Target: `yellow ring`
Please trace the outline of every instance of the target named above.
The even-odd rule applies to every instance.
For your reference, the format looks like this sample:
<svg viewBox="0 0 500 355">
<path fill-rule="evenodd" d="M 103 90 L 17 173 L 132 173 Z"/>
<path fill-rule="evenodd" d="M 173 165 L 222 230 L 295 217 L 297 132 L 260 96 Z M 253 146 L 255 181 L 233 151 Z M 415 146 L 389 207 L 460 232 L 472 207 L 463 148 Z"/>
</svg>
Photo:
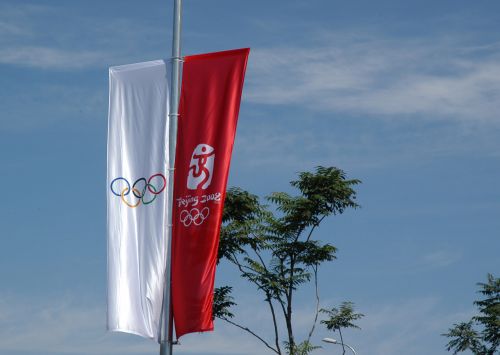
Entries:
<svg viewBox="0 0 500 355">
<path fill-rule="evenodd" d="M 137 203 L 134 205 L 130 204 L 125 200 L 124 195 L 126 192 L 128 193 L 129 188 L 127 187 L 123 189 L 121 193 L 121 198 L 122 200 L 128 207 L 135 208 L 140 205 L 141 199 L 139 198 Z M 136 188 L 132 188 L 132 191 L 136 193 L 138 195 L 140 194 L 140 190 L 139 192 Z"/>
</svg>

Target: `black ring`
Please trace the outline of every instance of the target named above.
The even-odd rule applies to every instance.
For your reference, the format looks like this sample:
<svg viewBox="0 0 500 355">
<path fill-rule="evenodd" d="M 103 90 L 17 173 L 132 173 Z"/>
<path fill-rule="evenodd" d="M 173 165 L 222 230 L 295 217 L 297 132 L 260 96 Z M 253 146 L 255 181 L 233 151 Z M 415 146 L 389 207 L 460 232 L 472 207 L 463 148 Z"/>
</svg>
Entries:
<svg viewBox="0 0 500 355">
<path fill-rule="evenodd" d="M 142 196 L 139 196 L 135 193 L 134 188 L 135 188 L 137 183 L 138 183 L 142 180 L 144 181 L 145 185 L 144 189 L 146 188 L 147 184 L 147 180 L 144 178 L 138 178 L 134 183 L 132 187 L 132 191 L 135 197 L 140 199 L 141 198 L 144 196 L 144 192 L 142 192 Z M 138 189 L 137 189 L 137 191 L 142 191 Z"/>
</svg>

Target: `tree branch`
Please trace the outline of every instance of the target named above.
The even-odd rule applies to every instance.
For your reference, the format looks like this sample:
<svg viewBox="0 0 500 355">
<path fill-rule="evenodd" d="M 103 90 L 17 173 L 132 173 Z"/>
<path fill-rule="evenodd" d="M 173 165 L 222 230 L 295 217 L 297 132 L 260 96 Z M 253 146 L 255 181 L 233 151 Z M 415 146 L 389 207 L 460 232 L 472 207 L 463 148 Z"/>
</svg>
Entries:
<svg viewBox="0 0 500 355">
<path fill-rule="evenodd" d="M 219 318 L 225 320 L 230 323 L 240 328 L 249 332 L 258 338 L 266 344 L 270 348 L 278 354 L 281 355 L 281 350 L 279 344 L 279 336 L 276 317 L 274 307 L 270 297 L 269 292 L 265 291 L 266 293 L 266 301 L 268 302 L 271 312 L 273 321 L 275 336 L 276 349 L 272 348 L 262 339 L 255 334 L 250 330 L 239 325 L 229 320 L 224 318 Z M 241 264 L 236 256 L 237 255 L 232 254 L 232 261 L 239 269 L 241 273 L 245 274 L 244 267 L 254 272 L 256 271 L 247 266 Z M 264 290 L 263 286 L 255 280 L 249 279 L 252 282 L 260 289 Z M 267 269 L 261 257 L 256 250 L 253 248 L 255 252 L 261 261 L 264 268 L 267 273 Z"/>
<path fill-rule="evenodd" d="M 270 273 L 262 257 L 258 251 L 254 248 L 252 248 L 259 259 L 265 271 L 269 274 L 271 274 Z M 283 307 L 283 301 L 279 293 L 277 293 L 273 298 L 276 299 Z M 283 276 L 282 260 L 280 258 L 280 272 L 281 272 L 280 276 Z"/>
<path fill-rule="evenodd" d="M 311 329 L 308 336 L 308 340 L 306 341 L 310 342 L 310 340 L 315 329 L 315 326 L 317 322 L 319 313 L 319 306 L 320 302 L 318 286 L 318 265 L 313 265 L 314 275 L 315 292 L 316 298 L 316 309 L 315 318 Z"/>
<path fill-rule="evenodd" d="M 247 274 L 249 274 L 242 269 L 244 268 L 251 270 L 249 271 L 255 272 L 255 270 L 245 265 L 242 265 L 239 261 L 237 257 L 236 257 L 233 252 L 232 257 L 232 259 L 230 259 L 231 262 L 238 267 L 238 268 L 243 275 Z M 258 288 L 262 289 L 264 287 L 256 281 L 252 279 L 248 278 L 248 280 L 254 283 Z"/>
<path fill-rule="evenodd" d="M 257 249 L 252 247 L 252 249 L 259 259 L 263 267 L 266 271 L 267 273 L 268 271 L 267 267 L 263 259 Z"/>
<path fill-rule="evenodd" d="M 310 239 L 315 228 L 319 226 L 319 225 L 326 216 L 327 215 L 323 215 L 318 222 L 314 225 L 313 226 L 310 231 L 307 238 L 306 237 L 306 241 L 307 243 Z"/>
<path fill-rule="evenodd" d="M 271 311 L 274 328 L 275 338 L 276 349 L 277 349 L 279 354 L 281 354 L 281 350 L 279 344 L 279 335 L 277 322 L 275 312 L 270 293 L 267 290 L 266 295 L 266 300 L 268 303 Z M 259 259 L 264 269 L 268 274 L 269 272 L 265 263 L 262 257 L 258 251 L 257 249 L 252 247 L 253 250 Z M 276 297 L 281 304 L 282 302 L 280 297 L 278 293 Z"/>
<path fill-rule="evenodd" d="M 272 301 L 269 294 L 267 294 L 266 302 L 267 301 L 268 302 L 271 312 L 273 321 L 275 336 L 275 341 L 276 347 L 278 354 L 281 354 L 281 350 L 279 344 L 279 335 L 277 322 L 274 307 Z"/>
<path fill-rule="evenodd" d="M 285 277 L 285 275 L 283 267 L 283 259 L 280 258 L 280 276 L 283 280 Z M 280 303 L 283 313 L 283 314 L 286 320 L 287 315 L 285 307 L 285 303 L 279 298 Z M 287 297 L 287 293 L 285 293 L 286 298 Z"/>
<path fill-rule="evenodd" d="M 278 354 L 281 354 L 281 352 L 279 352 L 274 348 L 271 346 L 261 337 L 247 327 L 242 326 L 234 322 L 229 319 L 225 318 L 219 318 L 249 333 L 258 339 L 267 347 L 271 350 Z"/>
</svg>

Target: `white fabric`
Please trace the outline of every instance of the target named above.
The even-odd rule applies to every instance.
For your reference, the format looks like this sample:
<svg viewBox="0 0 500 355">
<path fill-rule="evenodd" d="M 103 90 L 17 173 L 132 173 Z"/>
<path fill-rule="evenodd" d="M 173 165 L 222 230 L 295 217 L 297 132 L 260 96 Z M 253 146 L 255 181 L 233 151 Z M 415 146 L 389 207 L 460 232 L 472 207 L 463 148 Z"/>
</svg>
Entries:
<svg viewBox="0 0 500 355">
<path fill-rule="evenodd" d="M 167 199 L 167 182 L 160 174 L 150 179 L 150 177 L 160 173 L 167 179 L 168 154 L 167 129 L 169 63 L 159 60 L 115 67 L 109 69 L 109 86 L 108 157 L 107 181 L 108 293 L 107 326 L 109 330 L 127 332 L 154 339 L 158 337 L 163 295 L 164 277 L 166 261 Z M 137 181 L 134 191 L 132 185 Z"/>
</svg>

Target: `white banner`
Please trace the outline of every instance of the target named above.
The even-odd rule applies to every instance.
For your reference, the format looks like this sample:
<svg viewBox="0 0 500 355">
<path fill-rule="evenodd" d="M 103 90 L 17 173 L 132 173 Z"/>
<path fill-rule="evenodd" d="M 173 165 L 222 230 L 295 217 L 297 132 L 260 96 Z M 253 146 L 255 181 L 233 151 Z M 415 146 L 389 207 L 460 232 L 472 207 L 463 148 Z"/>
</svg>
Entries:
<svg viewBox="0 0 500 355">
<path fill-rule="evenodd" d="M 109 68 L 109 79 L 108 165 L 107 174 L 108 297 L 107 326 L 109 330 L 127 332 L 154 339 L 158 338 L 162 304 L 166 258 L 168 151 L 167 121 L 168 105 L 168 82 L 169 64 L 160 60 Z"/>
</svg>

